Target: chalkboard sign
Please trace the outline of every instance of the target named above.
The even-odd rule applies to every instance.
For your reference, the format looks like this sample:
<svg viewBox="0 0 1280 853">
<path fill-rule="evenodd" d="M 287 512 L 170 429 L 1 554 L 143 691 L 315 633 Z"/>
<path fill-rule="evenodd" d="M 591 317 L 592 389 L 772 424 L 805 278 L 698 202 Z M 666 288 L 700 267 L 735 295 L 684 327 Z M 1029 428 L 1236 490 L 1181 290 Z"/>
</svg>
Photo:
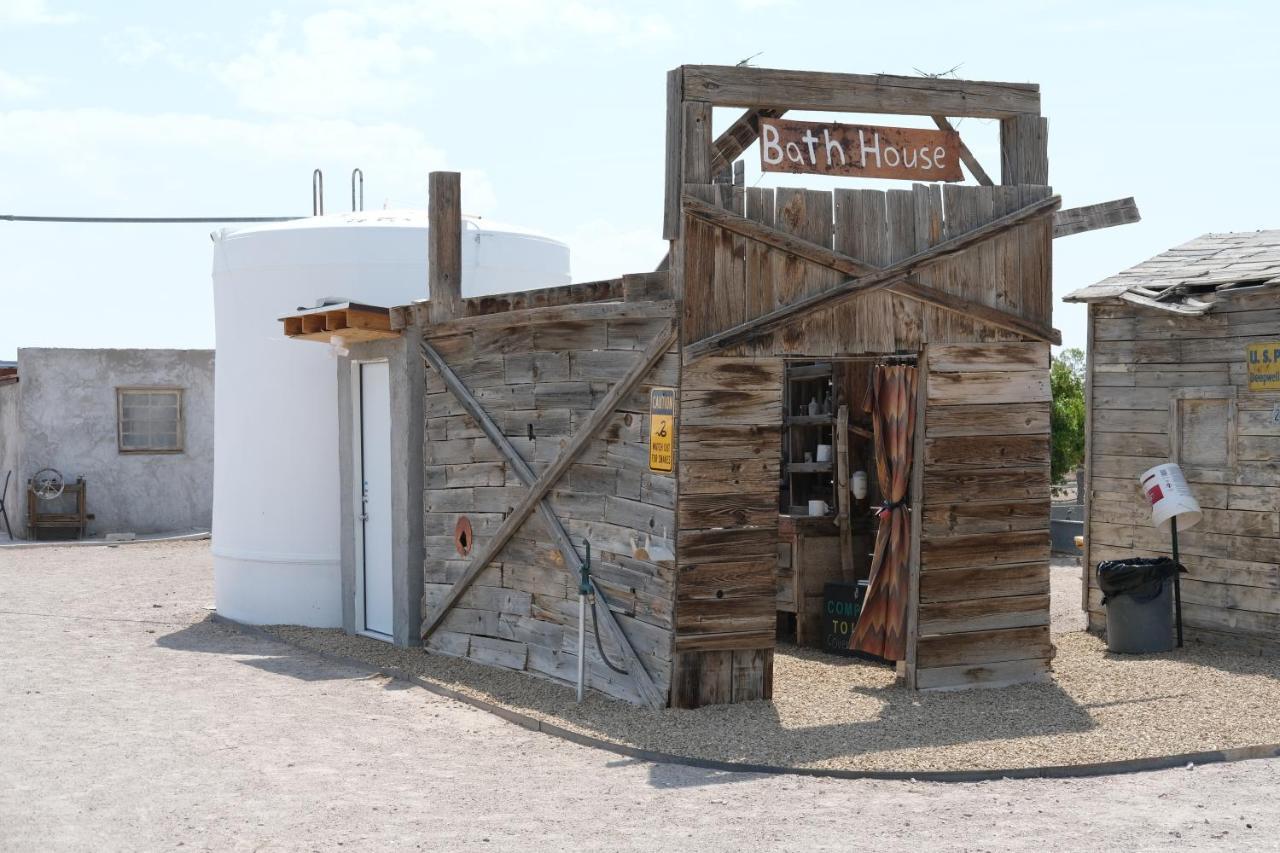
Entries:
<svg viewBox="0 0 1280 853">
<path fill-rule="evenodd" d="M 835 582 L 824 584 L 823 607 L 823 625 L 824 649 L 832 654 L 855 655 L 849 649 L 849 642 L 863 605 L 867 587 L 865 581 L 856 583 Z"/>
</svg>

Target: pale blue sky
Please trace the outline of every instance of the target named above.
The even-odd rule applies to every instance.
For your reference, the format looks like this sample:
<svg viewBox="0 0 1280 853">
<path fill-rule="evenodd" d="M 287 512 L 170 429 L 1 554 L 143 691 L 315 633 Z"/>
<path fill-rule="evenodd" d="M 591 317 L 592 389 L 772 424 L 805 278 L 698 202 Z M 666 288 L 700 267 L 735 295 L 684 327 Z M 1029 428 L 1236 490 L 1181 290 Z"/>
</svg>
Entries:
<svg viewBox="0 0 1280 853">
<path fill-rule="evenodd" d="M 541 230 L 571 243 L 575 280 L 650 269 L 660 256 L 665 70 L 683 63 L 731 64 L 760 51 L 756 64 L 785 68 L 903 74 L 950 69 L 970 79 L 1038 82 L 1050 128 L 1051 180 L 1067 207 L 1135 195 L 1143 223 L 1059 240 L 1055 245 L 1055 290 L 1058 296 L 1205 232 L 1280 227 L 1276 198 L 1280 137 L 1275 88 L 1280 76 L 1280 13 L 1272 3 L 1087 2 L 829 3 L 777 0 L 652 3 L 538 0 L 76 3 L 69 0 L 0 0 L 0 213 L 104 215 L 281 215 L 310 213 L 310 170 L 325 169 L 330 213 L 347 208 L 350 168 L 364 168 L 367 207 L 424 205 L 427 171 L 441 167 L 463 171 L 465 210 Z M 209 226 L 30 225 L 0 222 L 0 360 L 22 346 L 213 346 Z M 966 119 L 959 130 L 990 172 L 999 172 L 996 123 Z M 1069 345 L 1083 345 L 1083 310 L 1058 302 L 1054 319 Z M 755 150 L 748 154 L 748 184 L 797 185 L 796 176 L 758 174 Z M 878 117 L 875 121 L 909 126 L 919 121 Z M 717 110 L 720 126 L 734 114 Z"/>
</svg>

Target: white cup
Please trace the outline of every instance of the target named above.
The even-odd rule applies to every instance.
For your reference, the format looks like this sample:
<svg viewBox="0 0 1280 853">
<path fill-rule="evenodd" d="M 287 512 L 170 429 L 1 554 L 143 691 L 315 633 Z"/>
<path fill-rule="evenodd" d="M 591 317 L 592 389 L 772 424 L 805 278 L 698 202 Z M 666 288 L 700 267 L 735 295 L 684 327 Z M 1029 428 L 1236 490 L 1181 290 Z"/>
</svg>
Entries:
<svg viewBox="0 0 1280 853">
<path fill-rule="evenodd" d="M 822 500 L 810 500 L 808 503 L 808 511 L 810 516 L 825 516 L 828 510 L 827 503 Z"/>
</svg>

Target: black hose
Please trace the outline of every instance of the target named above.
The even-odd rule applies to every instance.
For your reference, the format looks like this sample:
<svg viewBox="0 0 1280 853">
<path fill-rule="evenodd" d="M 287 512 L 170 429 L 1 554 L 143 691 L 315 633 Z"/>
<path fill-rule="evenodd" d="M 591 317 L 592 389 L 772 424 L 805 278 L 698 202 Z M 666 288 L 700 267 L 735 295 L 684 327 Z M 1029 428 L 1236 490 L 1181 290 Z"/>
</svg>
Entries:
<svg viewBox="0 0 1280 853">
<path fill-rule="evenodd" d="M 609 659 L 604 650 L 599 631 L 599 623 L 597 610 L 596 595 L 591 596 L 592 618 L 592 625 L 597 649 L 601 658 L 608 667 L 615 672 L 624 675 L 629 675 L 628 671 L 617 666 Z"/>
</svg>

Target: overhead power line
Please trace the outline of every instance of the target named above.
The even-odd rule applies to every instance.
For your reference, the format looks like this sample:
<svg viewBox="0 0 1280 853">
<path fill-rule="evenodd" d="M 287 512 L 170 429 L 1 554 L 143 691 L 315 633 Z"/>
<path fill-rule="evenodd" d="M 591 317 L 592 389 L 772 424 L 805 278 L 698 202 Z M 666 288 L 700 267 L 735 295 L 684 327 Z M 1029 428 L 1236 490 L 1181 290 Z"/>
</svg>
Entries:
<svg viewBox="0 0 1280 853">
<path fill-rule="evenodd" d="M 6 214 L 0 214 L 0 221 L 48 223 L 93 223 L 116 224 L 183 224 L 280 222 L 306 218 L 302 216 L 260 217 L 100 217 L 78 216 L 37 216 Z"/>
</svg>

